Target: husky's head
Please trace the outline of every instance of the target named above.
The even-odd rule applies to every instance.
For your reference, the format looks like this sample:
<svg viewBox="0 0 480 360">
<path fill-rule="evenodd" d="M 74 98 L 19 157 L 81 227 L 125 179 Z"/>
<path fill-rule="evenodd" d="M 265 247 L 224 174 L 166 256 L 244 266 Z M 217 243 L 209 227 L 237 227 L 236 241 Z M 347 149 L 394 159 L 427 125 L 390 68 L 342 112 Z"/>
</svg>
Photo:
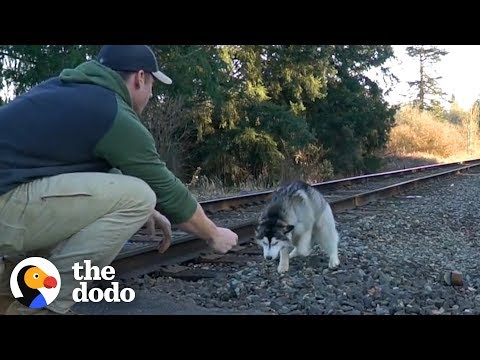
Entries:
<svg viewBox="0 0 480 360">
<path fill-rule="evenodd" d="M 255 242 L 263 248 L 263 254 L 266 260 L 272 260 L 277 258 L 282 248 L 292 248 L 291 239 L 291 231 L 293 230 L 294 226 L 277 219 L 262 219 L 255 230 Z"/>
</svg>

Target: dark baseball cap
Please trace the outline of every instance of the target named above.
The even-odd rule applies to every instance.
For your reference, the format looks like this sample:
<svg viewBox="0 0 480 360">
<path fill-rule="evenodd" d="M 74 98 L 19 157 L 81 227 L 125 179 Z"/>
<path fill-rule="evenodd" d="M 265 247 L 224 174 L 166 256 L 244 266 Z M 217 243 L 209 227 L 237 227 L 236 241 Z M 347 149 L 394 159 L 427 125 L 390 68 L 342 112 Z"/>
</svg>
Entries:
<svg viewBox="0 0 480 360">
<path fill-rule="evenodd" d="M 166 84 L 171 84 L 172 80 L 159 70 L 158 64 L 155 55 L 150 47 L 146 45 L 104 45 L 99 52 L 96 59 L 102 64 L 114 70 L 123 71 L 137 71 L 142 70 L 151 74 L 160 81 Z"/>
</svg>

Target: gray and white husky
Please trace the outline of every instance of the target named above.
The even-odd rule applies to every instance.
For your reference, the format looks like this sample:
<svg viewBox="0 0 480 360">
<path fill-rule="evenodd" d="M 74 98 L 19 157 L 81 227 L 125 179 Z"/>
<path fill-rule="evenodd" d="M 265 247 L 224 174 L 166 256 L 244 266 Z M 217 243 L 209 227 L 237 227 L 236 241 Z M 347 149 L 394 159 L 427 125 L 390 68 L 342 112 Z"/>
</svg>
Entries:
<svg viewBox="0 0 480 360">
<path fill-rule="evenodd" d="M 273 193 L 271 200 L 262 213 L 255 231 L 255 242 L 263 247 L 263 254 L 266 260 L 276 259 L 280 254 L 278 273 L 287 272 L 289 268 L 289 259 L 299 255 L 304 256 L 310 255 L 314 245 L 319 244 L 329 258 L 329 267 L 334 268 L 339 265 L 338 252 L 339 237 L 330 205 L 316 189 L 302 181 L 297 181 L 281 187 Z"/>
</svg>

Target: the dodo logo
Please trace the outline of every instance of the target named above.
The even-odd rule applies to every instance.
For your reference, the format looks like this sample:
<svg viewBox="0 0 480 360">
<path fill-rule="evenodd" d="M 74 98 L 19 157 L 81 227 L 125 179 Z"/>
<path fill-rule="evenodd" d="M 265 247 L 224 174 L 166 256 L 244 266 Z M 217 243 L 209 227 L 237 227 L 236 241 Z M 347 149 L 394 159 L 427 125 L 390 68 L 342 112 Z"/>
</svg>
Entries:
<svg viewBox="0 0 480 360">
<path fill-rule="evenodd" d="M 60 275 L 56 267 L 49 261 L 40 257 L 30 257 L 17 264 L 12 273 L 10 279 L 10 287 L 13 295 L 19 302 L 28 307 L 33 308 L 42 308 L 52 303 L 59 294 L 61 283 Z"/>
</svg>

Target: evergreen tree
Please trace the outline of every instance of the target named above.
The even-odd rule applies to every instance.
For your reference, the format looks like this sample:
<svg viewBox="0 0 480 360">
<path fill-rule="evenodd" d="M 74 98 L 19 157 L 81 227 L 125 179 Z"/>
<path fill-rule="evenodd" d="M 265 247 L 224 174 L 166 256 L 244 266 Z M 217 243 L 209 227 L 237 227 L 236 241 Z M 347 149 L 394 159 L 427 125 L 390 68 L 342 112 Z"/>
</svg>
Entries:
<svg viewBox="0 0 480 360">
<path fill-rule="evenodd" d="M 418 91 L 413 101 L 413 105 L 417 107 L 421 110 L 432 110 L 437 105 L 438 107 L 438 100 L 444 100 L 445 94 L 441 89 L 437 81 L 443 77 L 440 76 L 434 77 L 427 72 L 432 69 L 433 65 L 439 62 L 443 56 L 447 55 L 448 52 L 435 46 L 422 46 L 411 46 L 406 48 L 407 54 L 412 57 L 418 59 L 419 65 L 419 75 L 418 79 L 409 83 L 410 87 Z"/>
</svg>

